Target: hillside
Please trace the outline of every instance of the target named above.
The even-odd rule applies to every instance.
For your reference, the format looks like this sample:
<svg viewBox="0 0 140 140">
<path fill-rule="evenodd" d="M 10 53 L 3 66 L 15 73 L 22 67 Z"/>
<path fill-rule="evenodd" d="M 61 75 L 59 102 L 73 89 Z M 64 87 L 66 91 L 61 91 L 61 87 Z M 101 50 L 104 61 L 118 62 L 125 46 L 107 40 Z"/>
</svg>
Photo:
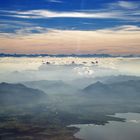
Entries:
<svg viewBox="0 0 140 140">
<path fill-rule="evenodd" d="M 29 88 L 21 84 L 13 84 L 5 83 L 1 83 L 0 86 L 0 104 L 3 105 L 10 105 L 27 104 L 38 103 L 43 100 L 47 98 L 47 94 L 46 94 L 42 91 L 37 89 Z"/>
</svg>

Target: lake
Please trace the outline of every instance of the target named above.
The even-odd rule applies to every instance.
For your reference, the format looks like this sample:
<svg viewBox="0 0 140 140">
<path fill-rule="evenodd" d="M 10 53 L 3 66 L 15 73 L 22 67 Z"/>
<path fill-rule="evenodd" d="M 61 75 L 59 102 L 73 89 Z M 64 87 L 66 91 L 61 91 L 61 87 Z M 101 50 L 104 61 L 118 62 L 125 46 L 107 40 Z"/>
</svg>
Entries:
<svg viewBox="0 0 140 140">
<path fill-rule="evenodd" d="M 80 131 L 75 134 L 75 137 L 85 140 L 140 140 L 140 114 L 136 113 L 118 113 L 114 115 L 115 117 L 124 118 L 127 120 L 124 122 L 120 122 L 110 121 L 108 124 L 104 125 L 84 124 L 73 125 L 80 128 Z"/>
</svg>

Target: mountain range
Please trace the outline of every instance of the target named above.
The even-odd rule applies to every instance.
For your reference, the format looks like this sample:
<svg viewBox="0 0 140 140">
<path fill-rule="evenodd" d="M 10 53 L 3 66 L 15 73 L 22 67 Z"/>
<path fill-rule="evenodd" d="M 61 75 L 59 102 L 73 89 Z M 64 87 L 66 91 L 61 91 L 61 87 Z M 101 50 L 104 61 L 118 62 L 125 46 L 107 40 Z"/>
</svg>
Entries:
<svg viewBox="0 0 140 140">
<path fill-rule="evenodd" d="M 21 105 L 39 103 L 43 100 L 47 100 L 47 94 L 40 90 L 27 87 L 21 84 L 16 84 L 4 83 L 0 83 L 0 105 Z"/>
<path fill-rule="evenodd" d="M 139 55 L 132 55 L 134 54 L 126 55 L 118 55 L 104 54 L 12 54 L 0 53 L 0 57 L 47 57 L 45 56 L 54 57 L 140 57 Z"/>
<path fill-rule="evenodd" d="M 128 81 L 119 82 L 115 83 L 105 84 L 101 82 L 97 82 L 93 84 L 91 84 L 82 90 L 83 91 L 85 96 L 90 96 L 91 98 L 91 96 L 95 98 L 109 98 L 107 99 L 112 98 L 129 99 L 140 99 L 140 80 L 130 80 Z"/>
</svg>

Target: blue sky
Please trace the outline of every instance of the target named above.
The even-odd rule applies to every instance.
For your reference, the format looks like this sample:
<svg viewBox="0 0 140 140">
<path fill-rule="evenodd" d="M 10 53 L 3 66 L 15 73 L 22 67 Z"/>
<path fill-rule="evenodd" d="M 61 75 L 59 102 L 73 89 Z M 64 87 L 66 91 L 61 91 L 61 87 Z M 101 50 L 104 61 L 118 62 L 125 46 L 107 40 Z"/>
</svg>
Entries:
<svg viewBox="0 0 140 140">
<path fill-rule="evenodd" d="M 0 0 L 0 37 L 9 37 L 22 36 L 39 34 L 41 35 L 48 32 L 53 31 L 82 31 L 104 31 L 110 32 L 126 31 L 130 33 L 139 33 L 140 29 L 140 0 L 100 0 Z M 0 46 L 0 49 L 4 51 L 3 46 Z"/>
<path fill-rule="evenodd" d="M 0 0 L 0 15 L 1 25 L 7 24 L 7 28 L 1 28 L 1 32 L 12 32 L 16 31 L 21 28 L 26 27 L 33 26 L 39 26 L 47 28 L 67 29 L 84 30 L 92 30 L 117 26 L 126 25 L 134 25 L 139 26 L 140 24 L 140 1 L 138 0 L 132 1 L 126 0 L 128 1 L 108 0 L 4 0 Z M 74 17 L 74 12 L 81 15 Z M 62 13 L 66 15 L 64 16 L 59 14 L 61 14 Z M 9 28 L 8 25 L 13 25 Z M 56 11 L 56 16 L 55 14 Z M 24 25 L 22 24 L 25 23 Z"/>
</svg>

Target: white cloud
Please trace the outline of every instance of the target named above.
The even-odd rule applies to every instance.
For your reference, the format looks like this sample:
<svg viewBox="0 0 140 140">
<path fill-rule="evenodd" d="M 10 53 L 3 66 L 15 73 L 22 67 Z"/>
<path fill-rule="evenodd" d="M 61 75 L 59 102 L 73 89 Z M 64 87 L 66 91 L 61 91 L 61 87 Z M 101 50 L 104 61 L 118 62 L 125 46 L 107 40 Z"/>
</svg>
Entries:
<svg viewBox="0 0 140 140">
<path fill-rule="evenodd" d="M 114 18 L 118 16 L 121 16 L 121 12 L 119 10 L 118 12 L 116 11 L 110 13 L 110 12 L 99 11 L 95 12 L 91 11 L 92 12 L 87 11 L 79 12 L 61 12 L 57 11 L 43 10 L 30 10 L 26 11 L 3 11 L 1 12 L 8 13 L 10 14 L 8 16 L 23 18 L 36 18 L 34 19 L 39 18 L 57 18 L 61 17 L 72 18 Z"/>
<path fill-rule="evenodd" d="M 118 4 L 119 6 L 125 8 L 130 9 L 134 9 L 139 7 L 139 4 L 135 2 L 121 1 L 119 1 Z"/>
<path fill-rule="evenodd" d="M 94 74 L 94 73 L 93 69 L 92 69 L 88 67 L 76 67 L 73 69 L 75 73 L 76 72 L 78 75 L 85 76 L 89 76 Z"/>
<path fill-rule="evenodd" d="M 138 21 L 136 22 L 140 21 L 140 17 L 139 19 L 140 14 L 138 10 L 132 10 L 134 11 L 126 10 L 120 10 L 112 9 L 110 13 L 110 9 L 102 10 L 104 9 L 98 10 L 93 11 L 95 10 L 76 11 L 52 11 L 48 10 L 44 9 L 46 10 L 36 10 L 18 11 L 1 11 L 5 16 L 21 18 L 33 19 L 37 19 L 54 18 L 90 18 L 107 19 L 111 19 L 128 20 L 133 22 Z"/>
<path fill-rule="evenodd" d="M 45 10 L 31 10 L 27 11 L 11 11 L 10 13 L 14 14 L 10 16 L 24 18 L 36 18 L 34 19 L 39 18 L 113 18 L 120 17 L 121 15 L 121 13 L 120 12 L 116 12 L 116 11 L 109 13 L 111 12 L 60 12 Z"/>
<path fill-rule="evenodd" d="M 125 20 L 133 22 L 139 22 L 140 20 L 140 12 L 139 10 L 140 6 L 140 2 L 125 1 L 121 0 L 120 1 L 112 3 L 107 4 L 107 7 L 104 9 L 100 9 L 96 10 L 92 9 L 83 10 L 69 11 L 53 11 L 46 9 L 31 10 L 21 11 L 12 11 L 0 10 L 0 12 L 2 12 L 4 16 L 21 18 L 30 19 L 38 19 L 43 18 L 41 19 L 50 18 L 90 18 L 107 19 L 114 19 Z M 58 3 L 62 3 L 64 1 L 58 0 L 46 0 L 46 1 Z"/>
<path fill-rule="evenodd" d="M 109 8 L 117 9 L 121 8 L 130 10 L 128 9 L 136 9 L 140 7 L 140 3 L 136 2 L 126 1 L 117 1 L 119 2 L 111 3 L 109 4 Z"/>
<path fill-rule="evenodd" d="M 140 120 L 129 120 L 128 122 L 136 123 L 140 123 Z"/>
</svg>

